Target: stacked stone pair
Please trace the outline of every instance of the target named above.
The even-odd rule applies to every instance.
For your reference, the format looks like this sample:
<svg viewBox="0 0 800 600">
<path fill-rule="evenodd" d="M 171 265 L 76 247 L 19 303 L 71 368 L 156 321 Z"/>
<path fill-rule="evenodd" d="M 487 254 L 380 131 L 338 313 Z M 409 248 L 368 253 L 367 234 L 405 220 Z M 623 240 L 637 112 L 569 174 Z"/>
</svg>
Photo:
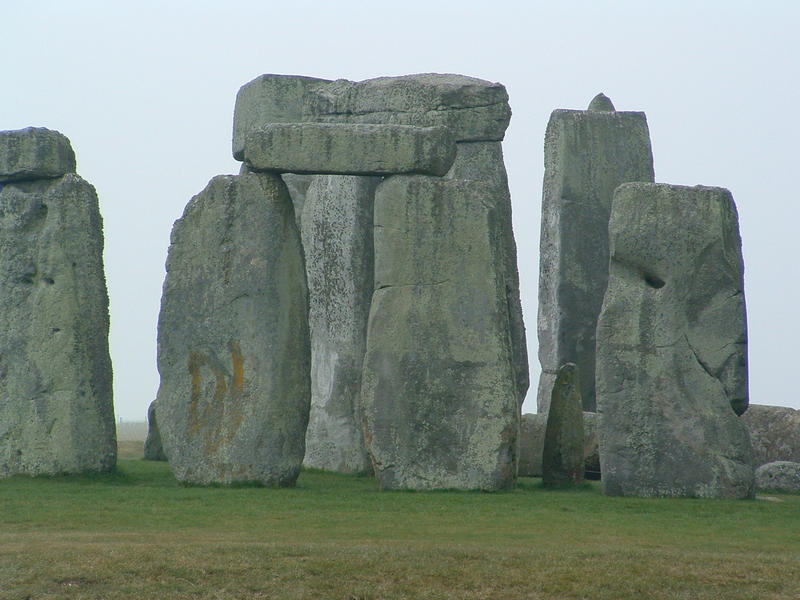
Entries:
<svg viewBox="0 0 800 600">
<path fill-rule="evenodd" d="M 60 133 L 41 127 L 0 132 L 0 478 L 18 474 L 33 475 L 108 471 L 114 467 L 117 453 L 112 392 L 112 375 L 108 344 L 108 301 L 103 264 L 103 231 L 97 195 L 93 187 L 76 174 L 76 159 L 68 139 Z"/>
<path fill-rule="evenodd" d="M 748 408 L 746 322 L 743 288 L 743 266 L 737 214 L 730 192 L 721 188 L 689 187 L 653 183 L 652 156 L 644 113 L 617 113 L 609 99 L 599 94 L 585 111 L 553 111 L 546 135 L 540 277 L 539 337 L 542 372 L 539 388 L 539 412 L 547 411 L 547 397 L 557 367 L 569 361 L 580 366 L 585 410 L 597 409 L 600 458 L 604 492 L 610 495 L 748 497 L 753 493 L 753 466 L 747 434 L 737 417 Z"/>
<path fill-rule="evenodd" d="M 422 75 L 351 82 L 266 74 L 243 86 L 236 99 L 233 155 L 244 162 L 240 176 L 225 178 L 228 189 L 249 182 L 262 188 L 242 193 L 209 223 L 186 223 L 192 211 L 203 217 L 202 198 L 195 198 L 174 231 L 160 324 L 159 367 L 163 378 L 156 409 L 164 447 L 171 464 L 193 462 L 180 477 L 203 482 L 254 479 L 268 483 L 292 483 L 299 469 L 305 435 L 306 465 L 348 472 L 374 470 L 381 488 L 496 488 L 512 486 L 515 479 L 520 405 L 529 384 L 508 190 L 500 143 L 511 115 L 503 86 L 455 75 Z M 244 416 L 230 413 L 248 394 L 257 405 L 253 382 L 256 345 L 259 351 L 284 356 L 282 373 L 294 375 L 296 385 L 264 400 L 263 407 Z M 255 249 L 243 258 L 223 258 L 231 247 L 234 256 L 262 242 L 265 231 L 279 225 L 293 244 L 261 261 L 266 248 Z M 260 209 L 240 216 L 232 207 L 268 187 L 282 207 L 280 216 Z M 263 310 L 292 306 L 298 311 L 259 331 L 257 314 L 234 310 L 243 301 Z M 266 477 L 241 469 L 246 455 L 251 466 L 283 460 L 293 468 L 281 477 Z M 262 415 L 277 402 L 293 417 L 291 426 Z M 251 282 L 209 306 L 202 304 L 236 280 Z M 282 454 L 256 454 L 262 440 L 281 439 Z M 262 439 L 239 434 L 244 423 L 260 429 Z M 258 296 L 278 279 L 284 283 L 276 295 Z M 218 221 L 227 222 L 230 232 L 209 236 Z M 292 269 L 279 271 L 277 260 L 291 257 Z M 232 231 L 233 224 L 244 220 L 251 231 Z M 245 333 L 252 338 L 249 351 L 240 342 Z M 239 342 L 239 369 L 231 340 Z M 223 320 L 216 333 L 199 338 Z M 187 280 L 184 287 L 174 287 L 171 280 Z"/>
</svg>

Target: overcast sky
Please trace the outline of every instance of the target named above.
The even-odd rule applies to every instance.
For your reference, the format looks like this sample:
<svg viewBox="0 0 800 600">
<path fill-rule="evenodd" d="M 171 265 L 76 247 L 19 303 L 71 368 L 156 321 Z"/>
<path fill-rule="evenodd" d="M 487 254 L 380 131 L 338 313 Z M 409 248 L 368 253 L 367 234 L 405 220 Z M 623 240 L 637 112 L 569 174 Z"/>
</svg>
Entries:
<svg viewBox="0 0 800 600">
<path fill-rule="evenodd" d="M 503 145 L 511 188 L 532 381 L 524 412 L 535 412 L 538 374 L 536 331 L 538 264 L 544 130 L 554 108 L 584 109 L 595 94 L 603 90 L 620 110 L 643 110 L 648 116 L 657 182 L 722 186 L 731 190 L 738 206 L 745 261 L 749 335 L 751 403 L 800 407 L 800 395 L 793 377 L 798 368 L 800 335 L 800 207 L 796 179 L 800 166 L 800 2 L 642 2 L 525 2 L 481 1 L 323 2 L 97 1 L 0 1 L 0 130 L 42 125 L 68 135 L 78 158 L 78 173 L 97 188 L 105 224 L 105 265 L 111 301 L 111 347 L 117 416 L 126 421 L 142 420 L 157 390 L 156 325 L 170 231 L 186 204 L 214 175 L 239 172 L 230 152 L 234 98 L 239 87 L 264 72 L 353 79 L 426 72 L 459 73 L 505 84 L 514 114 Z"/>
</svg>

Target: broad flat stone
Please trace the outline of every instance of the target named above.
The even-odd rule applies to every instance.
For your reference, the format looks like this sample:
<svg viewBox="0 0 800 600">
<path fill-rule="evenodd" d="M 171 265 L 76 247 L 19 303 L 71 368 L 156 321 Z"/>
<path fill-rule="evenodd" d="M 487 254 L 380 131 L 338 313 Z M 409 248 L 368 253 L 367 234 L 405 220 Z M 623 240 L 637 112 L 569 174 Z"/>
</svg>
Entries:
<svg viewBox="0 0 800 600">
<path fill-rule="evenodd" d="M 646 117 L 643 112 L 615 112 L 609 99 L 594 99 L 588 111 L 556 109 L 551 115 L 545 135 L 545 170 L 543 191 L 540 247 L 538 334 L 541 371 L 537 401 L 537 412 L 547 412 L 556 371 L 561 364 L 572 362 L 579 366 L 584 410 L 595 411 L 595 332 L 603 296 L 607 285 L 609 252 L 608 227 L 613 192 L 620 183 L 635 181 L 652 182 L 654 178 L 652 154 Z"/>
<path fill-rule="evenodd" d="M 311 342 L 311 407 L 306 439 L 305 466 L 343 472 L 363 472 L 373 470 L 364 444 L 360 405 L 361 372 L 365 349 L 367 324 L 373 287 L 373 205 L 375 189 L 382 179 L 356 176 L 315 176 L 305 195 L 302 232 L 310 300 L 309 319 Z"/>
<path fill-rule="evenodd" d="M 0 131 L 0 183 L 14 181 L 56 178 L 76 170 L 75 156 L 68 138 L 59 132 L 43 128 L 30 127 L 22 130 Z"/>
<path fill-rule="evenodd" d="M 758 467 L 755 472 L 756 486 L 759 490 L 777 491 L 795 493 L 800 493 L 800 463 L 796 462 L 782 461 L 777 461 L 764 464 Z"/>
<path fill-rule="evenodd" d="M 258 482 L 269 485 L 293 485 L 299 473 L 304 453 L 310 397 L 310 353 L 307 318 L 308 300 L 302 249 L 288 193 L 281 179 L 268 175 L 215 176 L 204 190 L 192 199 L 173 228 L 158 328 L 159 341 L 158 364 L 161 382 L 157 398 L 157 419 L 164 449 L 174 473 L 181 482 L 204 483 Z"/>
<path fill-rule="evenodd" d="M 112 391 L 112 371 L 108 345 L 108 300 L 103 263 L 103 228 L 95 189 L 74 173 L 54 179 L 5 183 L 0 190 L 0 478 L 17 474 L 34 475 L 109 471 L 115 466 L 117 450 Z"/>
<path fill-rule="evenodd" d="M 584 429 L 581 401 L 580 380 L 578 368 L 573 363 L 567 363 L 559 368 L 551 395 L 550 411 L 548 413 L 543 451 L 542 474 L 544 485 L 549 486 L 564 484 L 578 484 L 583 481 L 584 461 L 583 451 Z"/>
<path fill-rule="evenodd" d="M 252 170 L 299 173 L 377 175 L 408 173 L 443 175 L 448 171 L 455 157 L 455 143 L 447 130 L 439 127 L 426 128 L 398 125 L 362 125 L 305 123 L 270 124 L 246 135 L 244 161 Z"/>
<path fill-rule="evenodd" d="M 516 475 L 519 427 L 519 405 L 514 374 L 505 275 L 505 257 L 502 227 L 496 218 L 497 186 L 464 180 L 449 180 L 420 176 L 397 176 L 388 178 L 378 187 L 375 199 L 375 288 L 370 311 L 362 383 L 362 400 L 366 441 L 379 485 L 385 489 L 493 489 L 513 487 Z"/>
<path fill-rule="evenodd" d="M 642 496 L 751 497 L 753 492 L 753 461 L 747 433 L 736 412 L 747 406 L 747 346 L 741 246 L 736 209 L 729 191 L 720 188 L 672 186 L 663 184 L 629 183 L 616 189 L 609 228 L 611 255 L 608 285 L 597 327 L 597 373 L 598 429 L 604 493 L 611 495 Z"/>
<path fill-rule="evenodd" d="M 741 419 L 748 431 L 756 467 L 770 462 L 785 461 L 800 463 L 800 411 L 788 407 L 759 405 L 750 404 L 746 412 L 741 415 Z"/>
<path fill-rule="evenodd" d="M 238 93 L 234 115 L 233 140 L 233 156 L 243 161 L 245 140 L 249 133 L 272 123 L 299 122 L 317 122 L 410 125 L 421 127 L 446 127 L 457 141 L 502 141 L 511 116 L 506 89 L 502 85 L 467 76 L 447 74 L 420 74 L 397 77 L 385 77 L 357 82 L 344 80 L 330 81 L 297 76 L 263 75 L 244 85 Z"/>
<path fill-rule="evenodd" d="M 151 461 L 166 461 L 167 458 L 164 452 L 156 417 L 156 402 L 154 401 L 149 405 L 147 418 L 148 424 L 148 430 L 144 448 L 144 459 Z"/>
</svg>

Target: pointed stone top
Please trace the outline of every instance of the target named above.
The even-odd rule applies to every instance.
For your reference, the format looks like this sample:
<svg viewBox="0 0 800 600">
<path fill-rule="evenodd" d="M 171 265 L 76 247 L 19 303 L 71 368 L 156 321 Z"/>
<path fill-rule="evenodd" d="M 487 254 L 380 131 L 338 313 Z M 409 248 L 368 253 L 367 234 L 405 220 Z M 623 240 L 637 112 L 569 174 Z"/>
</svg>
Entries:
<svg viewBox="0 0 800 600">
<path fill-rule="evenodd" d="M 593 112 L 615 112 L 615 108 L 611 100 L 607 96 L 602 93 L 599 93 L 593 98 L 588 107 L 588 111 Z"/>
</svg>

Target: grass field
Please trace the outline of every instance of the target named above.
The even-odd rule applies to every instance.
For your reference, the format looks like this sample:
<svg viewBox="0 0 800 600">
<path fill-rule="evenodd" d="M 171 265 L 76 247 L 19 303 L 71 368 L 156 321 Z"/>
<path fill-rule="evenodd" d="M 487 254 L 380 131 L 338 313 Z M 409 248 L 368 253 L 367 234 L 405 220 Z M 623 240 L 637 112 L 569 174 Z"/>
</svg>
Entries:
<svg viewBox="0 0 800 600">
<path fill-rule="evenodd" d="M 537 480 L 523 480 L 517 491 L 497 493 L 438 492 L 434 493 L 378 492 L 372 478 L 304 471 L 292 489 L 180 487 L 166 464 L 141 461 L 142 442 L 122 442 L 117 472 L 108 476 L 11 479 L 0 481 L 0 598 L 138 598 L 332 598 L 345 600 L 389 598 L 578 598 L 601 599 L 643 598 L 800 599 L 800 495 L 774 495 L 755 501 L 652 500 L 603 498 L 596 483 L 574 491 L 546 491 Z"/>
</svg>

